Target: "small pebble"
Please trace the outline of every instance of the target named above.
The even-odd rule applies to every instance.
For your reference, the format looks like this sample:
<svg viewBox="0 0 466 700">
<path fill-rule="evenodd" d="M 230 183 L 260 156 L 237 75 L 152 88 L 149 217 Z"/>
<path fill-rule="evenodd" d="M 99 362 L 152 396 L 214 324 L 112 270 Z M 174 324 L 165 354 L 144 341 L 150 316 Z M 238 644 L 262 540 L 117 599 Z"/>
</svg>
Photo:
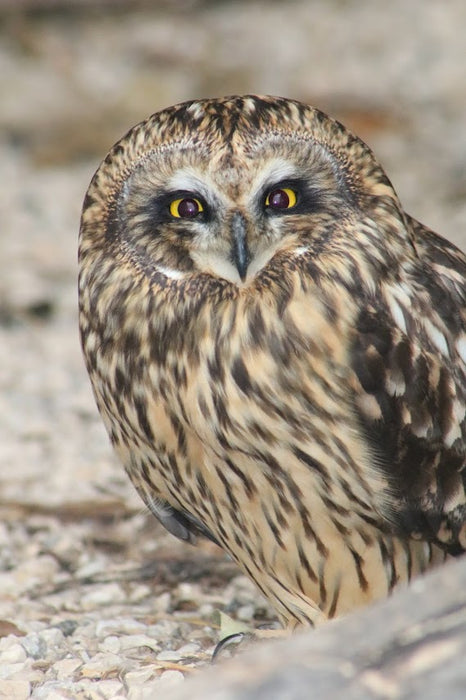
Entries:
<svg viewBox="0 0 466 700">
<path fill-rule="evenodd" d="M 28 656 L 36 660 L 40 659 L 45 657 L 47 653 L 47 644 L 44 638 L 40 635 L 36 633 L 31 633 L 21 639 L 21 644 L 24 648 Z"/>
<path fill-rule="evenodd" d="M 75 632 L 79 625 L 79 624 L 76 620 L 68 619 L 59 622 L 55 625 L 62 633 L 66 637 L 71 636 Z"/>
<path fill-rule="evenodd" d="M 106 565 L 104 559 L 94 559 L 90 561 L 85 561 L 75 572 L 76 578 L 83 579 L 92 577 L 105 571 L 105 567 Z"/>
<path fill-rule="evenodd" d="M 107 675 L 110 672 L 118 672 L 123 664 L 126 662 L 117 655 L 109 653 L 103 653 L 99 652 L 82 666 L 79 673 L 84 677 L 97 679 Z"/>
<path fill-rule="evenodd" d="M 124 602 L 126 598 L 124 591 L 117 583 L 101 584 L 82 597 L 81 602 L 83 609 L 90 610 L 104 605 Z"/>
<path fill-rule="evenodd" d="M 8 700 L 26 700 L 31 697 L 31 685 L 28 681 L 20 680 L 3 680 L 0 685 L 0 698 L 5 698 Z"/>
<path fill-rule="evenodd" d="M 0 657 L 0 665 L 13 664 L 23 662 L 27 659 L 27 653 L 23 645 L 17 642 L 15 642 L 3 651 L 1 652 Z"/>
<path fill-rule="evenodd" d="M 178 584 L 176 591 L 177 596 L 180 600 L 187 601 L 191 600 L 194 598 L 199 597 L 197 593 L 196 586 L 193 584 L 186 582 Z"/>
<path fill-rule="evenodd" d="M 159 661 L 168 661 L 177 662 L 181 660 L 181 655 L 179 651 L 171 650 L 164 650 L 157 654 L 156 659 Z"/>
<path fill-rule="evenodd" d="M 40 633 L 40 637 L 46 642 L 47 646 L 51 648 L 62 645 L 64 640 L 64 636 L 61 630 L 55 626 L 54 627 L 50 627 L 44 630 Z"/>
<path fill-rule="evenodd" d="M 149 586 L 141 584 L 134 587 L 131 591 L 128 599 L 132 602 L 138 602 L 144 599 L 149 597 L 151 594 L 151 590 Z"/>
<path fill-rule="evenodd" d="M 240 606 L 236 613 L 237 618 L 242 621 L 250 622 L 254 615 L 254 607 L 252 604 L 250 604 Z"/>
<path fill-rule="evenodd" d="M 184 645 L 177 650 L 181 657 L 182 656 L 186 656 L 191 654 L 195 654 L 199 652 L 201 647 L 198 643 L 191 642 Z"/>
<path fill-rule="evenodd" d="M 75 658 L 65 658 L 54 663 L 52 668 L 55 675 L 57 679 L 70 678 L 73 674 L 83 663 L 81 659 Z"/>
<path fill-rule="evenodd" d="M 156 698 L 164 698 L 160 694 L 159 678 L 158 680 L 152 683 L 148 683 L 142 686 L 141 685 L 133 686 L 128 689 L 128 694 L 127 696 L 128 700 L 152 700 Z"/>
<path fill-rule="evenodd" d="M 180 671 L 174 670 L 167 670 L 162 673 L 160 677 L 159 684 L 167 687 L 179 684 L 179 683 L 184 681 L 184 675 Z"/>
<path fill-rule="evenodd" d="M 140 634 L 142 635 L 131 635 L 120 638 L 120 644 L 122 650 L 127 650 L 132 648 L 143 647 L 147 647 L 155 651 L 160 651 L 160 645 L 150 636 Z"/>
<path fill-rule="evenodd" d="M 100 697 L 110 700 L 117 700 L 118 697 L 125 697 L 125 690 L 124 686 L 120 680 L 116 679 L 108 679 L 100 681 L 96 684 L 96 689 L 100 695 Z"/>
<path fill-rule="evenodd" d="M 153 601 L 153 607 L 155 611 L 160 612 L 166 612 L 170 609 L 172 602 L 172 598 L 170 592 L 165 592 L 157 596 Z"/>
<path fill-rule="evenodd" d="M 147 629 L 148 634 L 155 639 L 160 640 L 170 638 L 175 635 L 178 628 L 178 623 L 172 620 L 167 619 L 153 625 L 150 625 Z"/>
<path fill-rule="evenodd" d="M 98 638 L 104 638 L 117 632 L 124 634 L 133 634 L 141 632 L 148 628 L 142 623 L 131 618 L 117 618 L 119 619 L 102 620 L 98 620 L 95 627 L 95 633 Z"/>
<path fill-rule="evenodd" d="M 115 635 L 108 635 L 99 645 L 99 649 L 104 652 L 109 652 L 114 654 L 118 654 L 120 652 L 121 646 L 120 642 L 120 638 Z"/>
<path fill-rule="evenodd" d="M 127 672 L 124 677 L 124 681 L 128 688 L 135 686 L 141 686 L 147 683 L 154 675 L 154 671 L 152 667 L 148 666 L 146 667 L 138 668 Z"/>
</svg>

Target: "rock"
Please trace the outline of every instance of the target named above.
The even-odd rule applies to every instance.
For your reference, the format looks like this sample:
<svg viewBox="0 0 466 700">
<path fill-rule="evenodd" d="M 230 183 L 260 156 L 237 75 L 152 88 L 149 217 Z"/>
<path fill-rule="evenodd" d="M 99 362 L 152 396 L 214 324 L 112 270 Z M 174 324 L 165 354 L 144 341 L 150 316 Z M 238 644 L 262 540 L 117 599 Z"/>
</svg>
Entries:
<svg viewBox="0 0 466 700">
<path fill-rule="evenodd" d="M 7 700 L 26 700 L 31 697 L 31 685 L 28 681 L 18 680 L 4 680 L 0 682 L 0 698 L 4 698 Z"/>
<path fill-rule="evenodd" d="M 47 653 L 47 643 L 43 636 L 36 633 L 31 633 L 23 638 L 21 641 L 21 644 L 24 648 L 28 656 L 36 660 L 40 659 L 45 657 Z M 64 635 L 60 635 L 61 639 Z"/>
<path fill-rule="evenodd" d="M 115 654 L 119 654 L 121 646 L 119 637 L 115 635 L 108 635 L 99 645 L 99 649 L 104 652 L 109 652 Z"/>
<path fill-rule="evenodd" d="M 52 668 L 55 675 L 58 680 L 72 677 L 75 672 L 81 667 L 83 663 L 81 659 L 77 658 L 64 658 L 54 663 Z"/>
<path fill-rule="evenodd" d="M 157 689 L 160 694 L 164 690 L 184 682 L 184 675 L 180 671 L 172 670 L 166 670 L 160 675 L 159 685 Z"/>
<path fill-rule="evenodd" d="M 120 639 L 120 643 L 121 649 L 126 650 L 132 649 L 140 647 L 146 647 L 154 651 L 159 651 L 160 645 L 150 636 L 142 634 L 138 635 L 134 635 L 122 636 Z"/>
<path fill-rule="evenodd" d="M 179 662 L 182 657 L 179 651 L 173 650 L 168 649 L 160 652 L 156 657 L 157 661 L 161 661 L 162 662 L 166 661 L 175 662 Z"/>
<path fill-rule="evenodd" d="M 65 619 L 56 624 L 56 626 L 62 633 L 66 637 L 71 636 L 76 630 L 79 624 L 76 620 L 69 619 Z"/>
<path fill-rule="evenodd" d="M 99 584 L 82 598 L 81 603 L 85 610 L 91 610 L 97 607 L 122 602 L 124 601 L 126 597 L 124 591 L 118 583 Z"/>
<path fill-rule="evenodd" d="M 0 651 L 0 663 L 2 667 L 8 664 L 15 664 L 20 663 L 25 661 L 27 657 L 27 653 L 25 649 L 23 644 L 16 641 L 14 637 L 10 637 L 11 643 L 5 649 Z"/>
<path fill-rule="evenodd" d="M 205 700 L 310 700 L 324 698 L 341 698 L 356 700 L 361 698 L 437 700 L 441 697 L 458 700 L 465 697 L 466 677 L 466 556 L 416 580 L 411 587 L 397 593 L 390 599 L 327 624 L 315 630 L 273 643 L 259 643 L 256 648 L 201 674 L 197 678 L 187 682 L 180 692 L 173 695 L 173 700 L 188 700 L 199 697 Z"/>
<path fill-rule="evenodd" d="M 99 679 L 108 675 L 109 674 L 120 674 L 130 663 L 116 654 L 99 652 L 95 655 L 87 662 L 83 664 L 80 670 L 80 675 L 85 678 Z"/>
</svg>

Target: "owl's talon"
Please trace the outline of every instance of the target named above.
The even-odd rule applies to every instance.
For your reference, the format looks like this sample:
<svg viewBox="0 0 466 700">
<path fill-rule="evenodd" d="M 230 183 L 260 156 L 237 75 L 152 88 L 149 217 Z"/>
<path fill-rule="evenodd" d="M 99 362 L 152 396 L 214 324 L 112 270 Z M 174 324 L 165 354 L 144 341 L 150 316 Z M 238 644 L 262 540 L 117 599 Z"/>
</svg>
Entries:
<svg viewBox="0 0 466 700">
<path fill-rule="evenodd" d="M 247 633 L 241 632 L 239 633 L 234 633 L 229 635 L 218 642 L 213 652 L 211 662 L 214 663 L 219 660 L 226 650 L 230 651 L 230 656 L 234 656 L 237 650 L 232 650 L 228 648 L 234 645 L 238 646 L 243 642 L 245 637 L 251 636 Z"/>
</svg>

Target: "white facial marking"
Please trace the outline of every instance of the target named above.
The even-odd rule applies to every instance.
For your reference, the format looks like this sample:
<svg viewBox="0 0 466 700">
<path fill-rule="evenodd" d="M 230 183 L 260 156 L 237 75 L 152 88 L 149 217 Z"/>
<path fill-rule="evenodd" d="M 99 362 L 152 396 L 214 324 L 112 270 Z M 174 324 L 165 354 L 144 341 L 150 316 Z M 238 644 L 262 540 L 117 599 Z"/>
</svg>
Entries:
<svg viewBox="0 0 466 700">
<path fill-rule="evenodd" d="M 200 178 L 196 170 L 191 168 L 186 168 L 176 171 L 167 181 L 168 188 L 174 190 L 185 190 L 189 192 L 198 192 L 206 190 L 206 184 L 204 180 Z"/>
<path fill-rule="evenodd" d="M 271 159 L 263 168 L 251 185 L 251 191 L 255 194 L 261 190 L 264 186 L 268 184 L 271 186 L 284 180 L 295 177 L 298 175 L 296 168 L 291 162 L 281 158 L 274 159 Z"/>
<path fill-rule="evenodd" d="M 195 261 L 201 270 L 221 278 L 240 286 L 244 285 L 235 266 L 222 254 L 211 251 L 191 251 L 191 258 Z"/>
</svg>

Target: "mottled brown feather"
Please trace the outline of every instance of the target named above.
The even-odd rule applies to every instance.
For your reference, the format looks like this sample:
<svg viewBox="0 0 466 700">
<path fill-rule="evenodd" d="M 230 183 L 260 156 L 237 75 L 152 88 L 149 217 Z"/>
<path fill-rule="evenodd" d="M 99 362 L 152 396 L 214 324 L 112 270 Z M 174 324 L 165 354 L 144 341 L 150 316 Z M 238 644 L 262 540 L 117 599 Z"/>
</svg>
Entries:
<svg viewBox="0 0 466 700">
<path fill-rule="evenodd" d="M 458 249 L 409 217 L 402 208 L 390 182 L 369 148 L 340 124 L 314 108 L 281 98 L 245 96 L 184 103 L 155 114 L 129 131 L 109 153 L 94 176 L 84 202 L 79 247 L 80 328 L 85 360 L 100 411 L 114 446 L 143 500 L 171 533 L 186 540 L 204 534 L 225 549 L 274 605 L 285 625 L 314 624 L 389 594 L 396 586 L 466 548 L 465 464 L 466 260 Z M 196 198 L 204 209 L 196 218 L 174 218 L 168 205 L 178 197 Z M 298 194 L 295 206 L 278 212 L 265 205 L 271 190 L 288 187 Z"/>
</svg>

